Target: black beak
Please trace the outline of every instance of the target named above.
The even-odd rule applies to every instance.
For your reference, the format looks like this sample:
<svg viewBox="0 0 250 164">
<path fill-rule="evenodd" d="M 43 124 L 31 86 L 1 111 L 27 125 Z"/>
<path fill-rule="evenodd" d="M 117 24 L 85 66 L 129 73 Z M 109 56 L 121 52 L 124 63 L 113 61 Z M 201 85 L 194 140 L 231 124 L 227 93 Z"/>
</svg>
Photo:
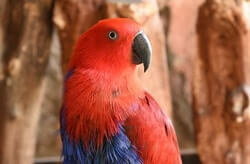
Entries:
<svg viewBox="0 0 250 164">
<path fill-rule="evenodd" d="M 141 31 L 138 33 L 137 33 L 134 39 L 132 47 L 133 55 L 132 59 L 134 64 L 139 64 L 143 63 L 144 65 L 144 73 L 148 69 L 151 59 L 152 50 L 150 41 L 149 40 L 147 36 Z"/>
</svg>

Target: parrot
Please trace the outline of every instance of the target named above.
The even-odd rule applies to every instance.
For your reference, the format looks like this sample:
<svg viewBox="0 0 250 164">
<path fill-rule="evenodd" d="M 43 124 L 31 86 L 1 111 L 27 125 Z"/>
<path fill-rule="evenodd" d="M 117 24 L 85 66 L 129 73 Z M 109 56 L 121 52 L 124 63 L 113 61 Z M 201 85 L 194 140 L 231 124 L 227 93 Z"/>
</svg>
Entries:
<svg viewBox="0 0 250 164">
<path fill-rule="evenodd" d="M 161 108 L 153 97 L 143 88 L 138 76 L 138 65 L 142 64 L 144 68 L 145 73 L 148 69 L 151 61 L 152 51 L 152 46 L 147 36 L 139 23 L 129 18 L 107 18 L 99 21 L 79 36 L 68 64 L 67 68 L 67 72 L 64 79 L 64 91 L 60 116 L 60 130 L 62 145 L 62 152 L 63 164 L 180 164 L 182 163 L 176 134 L 171 120 L 164 114 Z"/>
</svg>

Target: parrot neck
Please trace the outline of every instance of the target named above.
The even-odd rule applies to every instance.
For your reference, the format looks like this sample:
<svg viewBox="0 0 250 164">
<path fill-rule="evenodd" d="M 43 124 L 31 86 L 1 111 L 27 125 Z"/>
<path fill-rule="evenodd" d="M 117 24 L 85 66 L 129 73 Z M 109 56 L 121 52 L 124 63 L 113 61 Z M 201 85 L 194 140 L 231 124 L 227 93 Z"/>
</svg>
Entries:
<svg viewBox="0 0 250 164">
<path fill-rule="evenodd" d="M 71 139 L 76 140 L 82 140 L 86 146 L 87 145 L 94 140 L 97 146 L 100 146 L 105 138 L 111 138 L 118 130 L 118 125 L 123 123 L 123 122 L 128 116 L 136 113 L 140 100 L 143 95 L 143 90 L 137 85 L 136 78 L 133 73 L 125 73 L 118 76 L 93 70 L 83 69 L 75 69 L 65 83 L 65 93 L 64 97 L 65 107 L 65 113 L 66 129 Z"/>
</svg>

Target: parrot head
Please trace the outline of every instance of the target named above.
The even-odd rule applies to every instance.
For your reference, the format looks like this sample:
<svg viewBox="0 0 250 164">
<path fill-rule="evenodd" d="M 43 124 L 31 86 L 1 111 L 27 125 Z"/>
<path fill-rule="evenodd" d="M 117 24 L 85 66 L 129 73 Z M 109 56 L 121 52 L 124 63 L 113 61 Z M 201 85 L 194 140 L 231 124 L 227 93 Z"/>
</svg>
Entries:
<svg viewBox="0 0 250 164">
<path fill-rule="evenodd" d="M 141 28 L 137 23 L 130 19 L 124 18 L 116 18 L 114 19 L 108 19 L 102 20 L 93 26 L 87 31 L 81 35 L 76 45 L 75 50 L 73 54 L 69 68 L 72 69 L 72 67 L 94 69 L 101 71 L 110 72 L 120 74 L 124 71 L 130 70 L 134 70 L 135 66 L 140 64 L 144 64 L 144 73 L 148 68 L 150 63 L 152 51 L 151 45 L 148 38 L 144 33 Z"/>
</svg>

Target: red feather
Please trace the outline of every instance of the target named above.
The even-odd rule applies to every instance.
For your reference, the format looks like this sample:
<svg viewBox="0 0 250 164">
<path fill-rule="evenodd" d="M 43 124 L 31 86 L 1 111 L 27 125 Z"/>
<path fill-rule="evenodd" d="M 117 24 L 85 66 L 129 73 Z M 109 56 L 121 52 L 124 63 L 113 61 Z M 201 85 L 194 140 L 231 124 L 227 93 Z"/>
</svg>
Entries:
<svg viewBox="0 0 250 164">
<path fill-rule="evenodd" d="M 66 117 L 67 132 L 68 132 L 71 139 L 77 139 L 82 138 L 86 145 L 94 138 L 98 141 L 98 145 L 101 145 L 104 137 L 109 137 L 115 134 L 118 130 L 117 124 L 123 122 L 128 116 L 133 115 L 134 111 L 134 105 L 139 104 L 139 99 L 142 94 L 142 90 L 136 84 L 134 75 L 129 72 L 122 74 L 118 77 L 103 73 L 94 70 L 82 69 L 75 69 L 73 75 L 67 80 L 64 101 L 66 109 L 71 109 L 65 111 Z"/>
<path fill-rule="evenodd" d="M 145 92 L 145 97 L 141 101 L 137 114 L 128 118 L 125 124 L 126 130 L 130 139 L 139 151 L 139 153 L 143 160 L 145 164 L 181 164 L 180 155 L 176 135 L 171 122 L 164 114 L 157 103 L 149 94 Z"/>
</svg>

